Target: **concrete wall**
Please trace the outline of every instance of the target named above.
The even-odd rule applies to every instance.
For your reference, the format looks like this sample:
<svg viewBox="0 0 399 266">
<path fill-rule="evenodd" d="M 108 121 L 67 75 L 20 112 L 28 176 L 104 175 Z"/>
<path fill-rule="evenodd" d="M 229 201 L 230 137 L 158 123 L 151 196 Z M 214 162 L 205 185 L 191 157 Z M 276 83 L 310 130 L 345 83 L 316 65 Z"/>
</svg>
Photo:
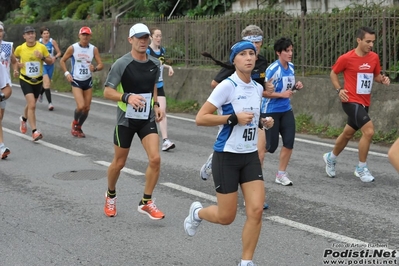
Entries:
<svg viewBox="0 0 399 266">
<path fill-rule="evenodd" d="M 354 4 L 361 5 L 365 4 L 365 0 L 339 0 L 341 1 L 333 0 L 307 0 L 307 12 L 331 12 L 333 8 L 343 9 Z M 231 12 L 242 12 L 254 9 L 261 8 L 265 8 L 269 1 L 259 0 L 236 0 L 232 5 Z M 294 14 L 296 15 L 301 13 L 301 0 L 279 0 L 275 7 L 279 8 L 290 14 Z M 398 3 L 398 0 L 386 0 L 382 1 L 378 0 L 370 0 L 366 2 L 368 5 L 375 4 L 380 4 L 386 6 L 390 6 Z"/>
<path fill-rule="evenodd" d="M 292 104 L 295 115 L 302 114 L 311 115 L 316 124 L 330 125 L 334 127 L 344 127 L 346 120 L 346 116 L 342 109 L 340 102 L 328 76 L 308 77 L 303 77 L 297 76 L 296 80 L 300 80 L 304 83 L 304 88 L 293 95 L 292 100 Z M 210 84 L 217 73 L 219 69 L 206 69 L 174 67 L 175 74 L 171 77 L 164 75 L 165 92 L 167 96 L 179 100 L 195 100 L 201 105 L 206 101 L 212 90 Z M 372 93 L 372 103 L 370 109 L 370 115 L 375 126 L 376 131 L 380 130 L 384 132 L 388 132 L 394 129 L 398 129 L 399 121 L 399 84 L 392 84 L 388 87 L 374 82 Z M 95 77 L 100 78 L 102 85 L 105 81 L 109 66 L 105 66 L 104 71 L 94 73 Z"/>
<path fill-rule="evenodd" d="M 346 116 L 342 109 L 341 104 L 328 76 L 322 76 L 320 77 L 297 77 L 297 80 L 301 80 L 304 85 L 304 89 L 294 94 L 292 100 L 293 109 L 295 114 L 307 114 L 312 116 L 315 123 L 320 124 L 330 125 L 334 127 L 341 127 L 345 125 L 346 120 Z M 177 68 L 173 77 L 164 76 L 165 89 L 168 96 L 180 100 L 195 100 L 202 104 L 205 102 L 211 91 L 210 82 L 219 70 L 201 70 L 195 69 Z M 372 103 L 370 109 L 370 115 L 377 130 L 381 130 L 385 132 L 398 128 L 399 120 L 399 84 L 392 84 L 388 87 L 375 82 L 373 86 Z"/>
</svg>

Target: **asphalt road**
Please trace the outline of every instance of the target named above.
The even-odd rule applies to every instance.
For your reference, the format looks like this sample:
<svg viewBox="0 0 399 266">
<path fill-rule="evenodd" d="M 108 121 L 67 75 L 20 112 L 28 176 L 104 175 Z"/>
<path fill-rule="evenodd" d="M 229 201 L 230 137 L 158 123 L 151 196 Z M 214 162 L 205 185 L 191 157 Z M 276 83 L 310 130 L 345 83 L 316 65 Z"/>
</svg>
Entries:
<svg viewBox="0 0 399 266">
<path fill-rule="evenodd" d="M 49 112 L 45 103 L 37 105 L 37 125 L 44 135 L 43 140 L 33 143 L 29 134 L 19 134 L 19 118 L 26 103 L 19 87 L 14 87 L 12 98 L 8 100 L 3 125 L 5 142 L 12 152 L 8 159 L 0 161 L 0 265 L 227 265 L 238 265 L 241 252 L 241 232 L 245 217 L 245 208 L 240 201 L 238 214 L 233 224 L 224 227 L 203 221 L 196 236 L 187 237 L 182 225 L 191 203 L 197 199 L 205 205 L 214 204 L 215 196 L 212 180 L 202 181 L 199 176 L 199 169 L 211 152 L 217 128 L 196 127 L 193 116 L 176 114 L 168 115 L 169 138 L 176 143 L 176 149 L 162 154 L 161 177 L 154 193 L 157 206 L 167 215 L 162 221 L 153 221 L 136 211 L 142 194 L 147 161 L 145 153 L 136 136 L 125 168 L 117 184 L 118 202 L 118 216 L 110 219 L 103 214 L 104 194 L 107 188 L 106 174 L 107 166 L 113 158 L 112 136 L 116 118 L 116 104 L 99 99 L 93 101 L 89 116 L 83 128 L 87 138 L 79 139 L 71 136 L 70 129 L 75 103 L 70 94 L 53 93 L 54 112 Z M 284 187 L 273 182 L 278 163 L 278 152 L 266 155 L 264 169 L 267 198 L 270 208 L 264 212 L 263 227 L 254 259 L 257 265 L 268 266 L 292 265 L 305 266 L 332 265 L 336 259 L 335 265 L 398 265 L 396 251 L 399 247 L 398 175 L 388 161 L 386 148 L 372 146 L 368 164 L 377 181 L 363 184 L 353 173 L 357 160 L 356 145 L 344 151 L 337 160 L 337 178 L 328 178 L 324 170 L 323 153 L 330 151 L 333 142 L 309 136 L 298 136 L 288 170 L 294 186 Z"/>
</svg>

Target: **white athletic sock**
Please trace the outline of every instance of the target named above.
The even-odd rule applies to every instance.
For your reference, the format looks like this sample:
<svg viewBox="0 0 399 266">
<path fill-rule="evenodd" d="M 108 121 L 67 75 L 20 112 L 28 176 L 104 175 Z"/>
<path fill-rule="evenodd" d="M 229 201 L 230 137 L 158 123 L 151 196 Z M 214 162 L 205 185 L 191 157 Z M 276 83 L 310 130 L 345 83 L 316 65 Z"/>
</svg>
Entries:
<svg viewBox="0 0 399 266">
<path fill-rule="evenodd" d="M 194 219 L 198 221 L 199 221 L 203 220 L 199 217 L 198 213 L 201 208 L 197 208 L 194 212 Z"/>
<path fill-rule="evenodd" d="M 241 264 L 239 265 L 243 266 L 247 266 L 248 264 L 249 263 L 253 261 L 250 260 L 241 260 Z"/>
<path fill-rule="evenodd" d="M 359 165 L 358 163 L 359 168 L 363 168 L 367 166 L 367 163 L 365 162 L 360 162 L 359 160 Z"/>
</svg>

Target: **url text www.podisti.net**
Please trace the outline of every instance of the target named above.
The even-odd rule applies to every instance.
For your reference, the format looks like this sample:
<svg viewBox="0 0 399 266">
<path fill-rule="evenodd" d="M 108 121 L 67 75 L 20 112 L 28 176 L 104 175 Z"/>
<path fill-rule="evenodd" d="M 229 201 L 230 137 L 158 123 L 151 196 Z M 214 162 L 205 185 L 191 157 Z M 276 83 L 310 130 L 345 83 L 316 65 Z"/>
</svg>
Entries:
<svg viewBox="0 0 399 266">
<path fill-rule="evenodd" d="M 398 265 L 399 259 L 397 256 L 399 255 L 396 250 L 376 249 L 352 250 L 351 249 L 341 250 L 325 249 L 323 256 L 323 265 L 379 265 Z"/>
</svg>

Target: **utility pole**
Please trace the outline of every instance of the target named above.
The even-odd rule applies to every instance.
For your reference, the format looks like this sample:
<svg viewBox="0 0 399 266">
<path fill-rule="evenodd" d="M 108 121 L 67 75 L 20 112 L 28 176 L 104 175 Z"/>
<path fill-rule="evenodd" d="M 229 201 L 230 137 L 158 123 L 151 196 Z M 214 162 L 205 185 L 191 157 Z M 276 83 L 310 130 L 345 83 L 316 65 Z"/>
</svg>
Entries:
<svg viewBox="0 0 399 266">
<path fill-rule="evenodd" d="M 180 1 L 181 0 L 178 0 L 173 9 L 168 17 L 168 21 L 170 19 L 173 13 L 178 5 Z"/>
<path fill-rule="evenodd" d="M 301 0 L 301 11 L 302 11 L 305 16 L 307 12 L 307 0 Z"/>
</svg>

